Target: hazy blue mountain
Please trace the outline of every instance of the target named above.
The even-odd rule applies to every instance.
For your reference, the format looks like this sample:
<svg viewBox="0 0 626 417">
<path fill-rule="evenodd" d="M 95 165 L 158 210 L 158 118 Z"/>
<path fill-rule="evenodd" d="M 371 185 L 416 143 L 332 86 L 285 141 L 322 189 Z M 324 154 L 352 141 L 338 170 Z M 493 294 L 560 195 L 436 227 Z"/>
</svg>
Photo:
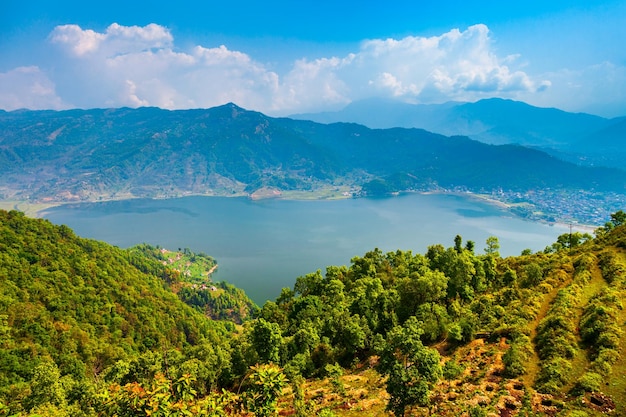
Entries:
<svg viewBox="0 0 626 417">
<path fill-rule="evenodd" d="M 614 167 L 626 170 L 626 117 L 612 119 L 607 126 L 584 137 L 571 145 L 570 149 L 570 153 L 578 156 L 579 159 L 589 164 Z"/>
<path fill-rule="evenodd" d="M 389 99 L 374 98 L 355 101 L 349 104 L 343 110 L 332 112 L 310 113 L 293 115 L 289 117 L 302 120 L 310 120 L 322 123 L 348 122 L 361 124 L 374 129 L 381 129 L 397 127 L 412 128 L 420 128 L 439 133 L 444 133 L 437 129 L 443 125 L 447 113 L 450 109 L 464 103 L 454 102 L 428 105 L 422 104 L 411 104 Z M 461 134 L 457 132 L 452 134 Z"/>
<path fill-rule="evenodd" d="M 462 103 L 452 102 L 436 105 L 417 105 L 388 100 L 369 99 L 352 103 L 340 111 L 315 114 L 300 114 L 292 117 L 325 123 L 338 122 L 350 122 L 359 123 L 372 128 L 415 127 L 449 136 L 462 135 L 490 144 L 520 144 L 526 146 L 569 152 L 572 146 L 588 137 L 598 134 L 611 125 L 611 120 L 597 116 L 581 113 L 571 113 L 552 108 L 539 108 L 522 102 L 494 98 L 482 100 L 474 103 Z"/>
<path fill-rule="evenodd" d="M 513 145 L 499 146 L 489 145 L 461 136 L 449 137 L 419 129 L 373 129 L 353 123 L 324 124 L 285 118 L 272 118 L 257 112 L 244 110 L 233 103 L 209 109 L 170 111 L 156 108 L 53 111 L 17 111 L 0 113 L 0 197 L 58 201 L 140 196 L 161 197 L 189 194 L 241 195 L 266 187 L 282 190 L 309 190 L 341 184 L 361 186 L 372 195 L 403 190 L 453 188 L 475 191 L 500 189 L 524 191 L 539 188 L 562 189 L 579 189 L 623 192 L 626 184 L 626 171 L 582 167 L 559 160 L 539 151 Z"/>
<path fill-rule="evenodd" d="M 626 149 L 626 117 L 622 117 L 613 119 L 603 128 L 583 137 L 583 138 L 572 145 L 572 149 L 576 150 L 593 152 L 599 149 L 612 152 L 624 152 Z"/>
</svg>

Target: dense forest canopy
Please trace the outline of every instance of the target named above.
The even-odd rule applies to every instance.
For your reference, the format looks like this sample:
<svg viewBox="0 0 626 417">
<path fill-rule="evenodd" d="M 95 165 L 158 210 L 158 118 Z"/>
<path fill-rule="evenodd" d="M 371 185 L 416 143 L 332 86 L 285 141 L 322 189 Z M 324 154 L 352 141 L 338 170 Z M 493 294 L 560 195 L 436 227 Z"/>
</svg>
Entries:
<svg viewBox="0 0 626 417">
<path fill-rule="evenodd" d="M 148 245 L 122 249 L 76 236 L 68 227 L 30 218 L 16 211 L 0 213 L 0 415 L 81 416 L 275 415 L 279 410 L 298 415 L 430 415 L 542 415 L 599 415 L 603 410 L 624 413 L 626 360 L 622 329 L 626 319 L 622 304 L 626 291 L 626 215 L 619 211 L 593 236 L 575 233 L 563 235 L 543 251 L 502 259 L 495 236 L 482 246 L 456 235 L 450 247 L 432 245 L 424 255 L 401 250 L 385 253 L 377 249 L 353 258 L 349 266 L 334 266 L 296 278 L 293 288 L 285 288 L 276 299 L 257 309 L 240 290 L 223 283 L 211 283 L 206 272 L 215 264 L 211 257 L 185 249 L 174 253 L 181 266 L 169 261 L 167 251 Z"/>
</svg>

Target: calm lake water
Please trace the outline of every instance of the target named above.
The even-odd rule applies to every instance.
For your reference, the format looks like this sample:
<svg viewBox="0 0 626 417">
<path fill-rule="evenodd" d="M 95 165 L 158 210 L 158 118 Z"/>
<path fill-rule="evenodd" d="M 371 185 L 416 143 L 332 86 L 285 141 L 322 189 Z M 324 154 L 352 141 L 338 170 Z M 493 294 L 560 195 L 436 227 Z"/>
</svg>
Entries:
<svg viewBox="0 0 626 417">
<path fill-rule="evenodd" d="M 213 279 L 228 281 L 244 289 L 251 298 L 260 305 L 277 297 L 282 287 L 292 287 L 297 277 L 331 265 L 349 265 L 351 259 L 377 247 L 384 251 L 411 250 L 415 253 L 424 253 L 429 245 L 439 243 L 447 247 L 453 245 L 454 236 L 460 234 L 464 240 L 476 241 L 476 251 L 482 253 L 486 237 L 498 236 L 503 256 L 518 255 L 525 247 L 537 251 L 554 242 L 559 235 L 568 231 L 565 226 L 552 226 L 524 221 L 510 216 L 496 206 L 459 195 L 438 195 L 407 194 L 402 196 L 380 199 L 352 199 L 328 201 L 250 200 L 245 198 L 191 197 L 163 200 L 144 199 L 70 205 L 49 209 L 41 215 L 56 224 L 66 224 L 81 236 L 102 240 L 121 247 L 129 247 L 143 242 L 171 249 L 188 248 L 195 252 L 203 252 L 216 258 L 219 268 Z"/>
</svg>

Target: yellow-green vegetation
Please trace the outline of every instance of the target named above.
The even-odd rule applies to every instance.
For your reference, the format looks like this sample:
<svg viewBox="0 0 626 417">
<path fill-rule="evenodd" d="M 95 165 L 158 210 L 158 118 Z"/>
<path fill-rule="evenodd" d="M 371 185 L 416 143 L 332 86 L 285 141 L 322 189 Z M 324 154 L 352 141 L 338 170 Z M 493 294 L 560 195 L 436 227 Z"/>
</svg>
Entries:
<svg viewBox="0 0 626 417">
<path fill-rule="evenodd" d="M 146 244 L 135 247 L 134 249 L 140 250 L 147 254 L 151 254 L 162 262 L 167 267 L 178 272 L 185 281 L 193 283 L 207 284 L 211 282 L 211 275 L 217 267 L 216 261 L 211 257 L 202 253 L 195 254 L 188 248 L 173 251 L 162 248 L 154 248 Z"/>
<path fill-rule="evenodd" d="M 475 243 L 456 235 L 453 246 L 432 245 L 424 255 L 401 250 L 385 253 L 377 249 L 353 258 L 349 266 L 334 266 L 297 278 L 293 288 L 284 288 L 277 299 L 256 310 L 241 291 L 225 283 L 212 283 L 207 276 L 216 261 L 188 249 L 171 252 L 147 245 L 124 250 L 75 236 L 69 228 L 25 217 L 22 213 L 0 211 L 0 416 L 222 416 L 229 415 L 364 416 L 393 415 L 497 416 L 626 414 L 626 347 L 622 340 L 626 314 L 622 305 L 626 294 L 626 214 L 618 211 L 593 237 L 577 233 L 563 235 L 541 253 L 501 258 L 496 237 L 488 238 L 483 253 L 477 253 Z"/>
<path fill-rule="evenodd" d="M 258 308 L 247 296 L 243 291 L 226 282 L 213 282 L 211 276 L 218 267 L 217 262 L 210 256 L 203 253 L 194 253 L 188 248 L 180 249 L 173 251 L 146 244 L 142 244 L 129 249 L 133 253 L 138 252 L 163 264 L 168 274 L 173 278 L 169 288 L 177 294 L 182 301 L 215 320 L 225 320 L 231 323 L 241 324 L 247 318 Z"/>
</svg>

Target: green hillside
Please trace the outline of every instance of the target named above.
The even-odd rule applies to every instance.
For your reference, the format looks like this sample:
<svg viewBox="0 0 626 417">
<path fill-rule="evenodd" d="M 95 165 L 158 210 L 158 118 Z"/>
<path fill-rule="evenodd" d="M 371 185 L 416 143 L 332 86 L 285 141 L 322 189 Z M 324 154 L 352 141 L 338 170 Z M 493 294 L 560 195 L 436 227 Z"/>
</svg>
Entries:
<svg viewBox="0 0 626 417">
<path fill-rule="evenodd" d="M 75 236 L 67 227 L 25 217 L 21 212 L 0 212 L 0 416 L 170 416 L 277 415 L 322 416 L 383 415 L 512 416 L 547 415 L 578 416 L 622 415 L 626 414 L 626 346 L 623 333 L 626 316 L 622 303 L 626 295 L 626 214 L 617 211 L 595 237 L 578 233 L 566 234 L 540 253 L 500 258 L 497 238 L 489 237 L 483 248 L 456 235 L 452 246 L 432 245 L 424 255 L 401 250 L 385 253 L 376 249 L 352 259 L 349 266 L 334 266 L 297 278 L 293 288 L 285 288 L 276 300 L 235 319 L 243 324 L 209 319 L 208 303 L 195 303 L 199 295 L 181 296 L 185 290 L 207 279 L 208 256 L 186 250 L 170 253 L 145 245 L 127 250 Z M 199 275 L 193 278 L 192 256 L 201 257 Z"/>
</svg>

